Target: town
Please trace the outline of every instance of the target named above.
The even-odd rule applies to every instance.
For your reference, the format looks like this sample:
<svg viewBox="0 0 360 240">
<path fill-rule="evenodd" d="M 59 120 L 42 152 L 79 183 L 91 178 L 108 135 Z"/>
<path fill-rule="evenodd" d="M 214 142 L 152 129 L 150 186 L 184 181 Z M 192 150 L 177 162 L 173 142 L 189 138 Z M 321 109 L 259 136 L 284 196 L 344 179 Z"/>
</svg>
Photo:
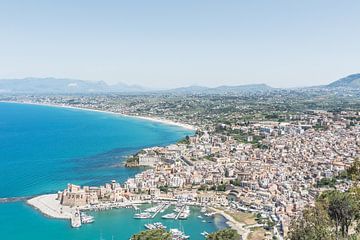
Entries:
<svg viewBox="0 0 360 240">
<path fill-rule="evenodd" d="M 138 203 L 151 202 L 191 205 L 207 207 L 210 212 L 220 212 L 233 218 L 239 211 L 259 216 L 255 225 L 264 229 L 265 239 L 281 238 L 287 235 L 289 226 L 292 220 L 303 211 L 306 206 L 314 204 L 315 199 L 323 190 L 328 188 L 324 180 L 336 177 L 353 163 L 360 155 L 360 113 L 357 108 L 346 110 L 337 110 L 339 106 L 330 106 L 331 103 L 324 100 L 322 109 L 298 109 L 300 104 L 309 104 L 312 99 L 300 100 L 293 107 L 285 100 L 264 94 L 262 103 L 234 104 L 234 98 L 255 98 L 260 96 L 191 96 L 183 100 L 176 96 L 145 96 L 150 102 L 139 96 L 70 96 L 12 97 L 4 100 L 68 106 L 107 111 L 135 116 L 142 116 L 165 119 L 194 126 L 194 134 L 174 144 L 164 147 L 155 147 L 143 149 L 127 159 L 126 167 L 146 167 L 145 170 L 123 183 L 111 182 L 102 186 L 77 186 L 69 183 L 68 188 L 58 193 L 56 198 L 62 206 L 87 210 L 128 206 L 135 207 Z M 351 185 L 351 180 L 336 180 L 336 189 L 348 189 Z M 237 229 L 245 240 L 250 231 L 243 224 L 238 224 Z M 197 109 L 191 107 L 192 102 L 196 102 L 197 106 L 205 106 Z M 206 115 L 203 109 L 208 109 Z M 270 105 L 274 107 L 266 110 Z"/>
</svg>

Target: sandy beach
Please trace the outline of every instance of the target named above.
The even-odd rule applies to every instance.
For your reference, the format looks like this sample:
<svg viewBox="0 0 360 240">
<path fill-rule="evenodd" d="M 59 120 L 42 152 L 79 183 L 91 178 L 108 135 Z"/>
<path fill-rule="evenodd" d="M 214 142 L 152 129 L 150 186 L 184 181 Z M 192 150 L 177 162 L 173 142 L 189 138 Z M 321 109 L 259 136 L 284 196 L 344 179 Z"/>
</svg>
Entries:
<svg viewBox="0 0 360 240">
<path fill-rule="evenodd" d="M 180 127 L 186 129 L 194 131 L 196 131 L 196 127 L 189 124 L 181 123 L 165 119 L 158 118 L 154 117 L 143 116 L 129 115 L 126 114 L 109 111 L 99 110 L 90 108 L 80 107 L 75 107 L 67 105 L 48 104 L 46 103 L 25 102 L 9 101 L 0 101 L 0 102 L 9 103 L 28 104 L 44 106 L 55 107 L 59 107 L 64 108 L 81 110 L 88 111 L 98 112 L 102 113 L 113 114 L 125 117 L 134 118 L 150 121 L 159 123 L 167 125 L 172 125 Z"/>
</svg>

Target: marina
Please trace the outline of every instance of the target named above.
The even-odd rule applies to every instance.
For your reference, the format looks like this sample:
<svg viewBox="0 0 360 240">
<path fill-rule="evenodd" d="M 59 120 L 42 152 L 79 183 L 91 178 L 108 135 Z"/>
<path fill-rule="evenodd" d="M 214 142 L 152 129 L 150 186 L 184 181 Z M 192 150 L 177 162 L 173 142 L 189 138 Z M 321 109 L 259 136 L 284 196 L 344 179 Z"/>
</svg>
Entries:
<svg viewBox="0 0 360 240">
<path fill-rule="evenodd" d="M 173 236 L 173 240 L 183 240 L 191 238 L 184 230 L 183 223 L 188 222 L 182 220 L 187 220 L 194 221 L 195 218 L 197 223 L 198 221 L 199 226 L 207 226 L 211 225 L 215 218 L 215 214 L 208 214 L 199 207 L 193 207 L 186 205 L 181 205 L 164 203 L 160 203 L 159 205 L 152 206 L 150 207 L 144 206 L 143 212 L 135 213 L 134 218 L 138 220 L 145 221 L 147 220 L 150 221 L 155 218 L 158 219 L 157 214 L 152 215 L 149 213 L 157 213 L 162 211 L 167 214 L 161 216 L 162 221 L 152 222 L 154 223 L 149 222 L 144 224 L 144 228 L 149 230 L 156 229 L 170 229 L 170 232 Z M 199 234 L 195 239 L 204 238 L 209 234 L 205 227 Z M 220 224 L 223 228 L 225 224 L 224 222 Z M 174 223 L 176 227 L 174 229 Z M 217 222 L 220 220 L 216 220 Z"/>
<path fill-rule="evenodd" d="M 174 240 L 184 240 L 189 238 L 194 235 L 187 232 L 193 228 L 196 229 L 196 239 L 206 237 L 208 232 L 223 228 L 227 226 L 225 219 L 217 215 L 213 212 L 207 212 L 204 207 L 196 206 L 192 206 L 187 204 L 181 203 L 161 201 L 136 203 L 103 203 L 96 205 L 88 205 L 81 208 L 62 206 L 56 198 L 57 194 L 50 194 L 39 196 L 29 200 L 28 203 L 39 210 L 44 214 L 53 218 L 68 219 L 72 228 L 83 229 L 88 229 L 88 225 L 97 226 L 99 222 L 97 218 L 101 218 L 102 214 L 106 215 L 121 211 L 127 213 L 124 217 L 129 218 L 131 214 L 134 226 L 143 226 L 142 229 L 168 229 L 172 235 Z M 196 222 L 196 225 L 187 225 L 192 222 Z"/>
<path fill-rule="evenodd" d="M 160 213 L 153 219 L 134 219 L 133 217 L 135 210 L 131 208 L 126 208 L 112 209 L 108 211 L 99 211 L 85 212 L 95 218 L 95 222 L 91 224 L 84 224 L 79 228 L 75 229 L 71 228 L 68 220 L 54 219 L 50 219 L 45 217 L 31 207 L 22 203 L 10 203 L 6 208 L 4 204 L 0 204 L 0 210 L 9 217 L 5 220 L 0 220 L 0 225 L 11 224 L 14 226 L 19 223 L 19 215 L 27 217 L 29 223 L 22 227 L 23 231 L 14 232 L 9 228 L 4 230 L 3 234 L 7 236 L 13 235 L 18 236 L 14 239 L 27 239 L 27 236 L 37 234 L 39 240 L 45 240 L 49 239 L 56 234 L 56 239 L 66 239 L 87 240 L 92 239 L 97 240 L 101 239 L 106 240 L 127 240 L 135 233 L 145 230 L 144 225 L 149 223 L 160 222 L 167 227 L 166 229 L 176 228 L 184 232 L 194 240 L 203 240 L 204 238 L 200 233 L 205 231 L 209 233 L 227 227 L 225 219 L 220 216 L 211 219 L 213 223 L 204 223 L 197 217 L 200 213 L 199 208 L 191 207 L 191 214 L 187 220 L 176 220 L 172 219 L 166 220 L 162 218 Z M 8 214 L 15 211 L 20 208 L 19 214 Z M 143 210 L 150 206 L 140 206 Z M 39 226 L 43 228 L 41 232 Z"/>
<path fill-rule="evenodd" d="M 135 213 L 134 216 L 135 219 L 143 219 L 152 218 L 152 219 L 156 217 L 158 213 L 162 213 L 169 208 L 170 204 L 166 203 L 161 203 L 161 204 L 144 210 L 144 212 Z M 163 215 L 162 216 L 163 219 L 176 219 L 174 220 L 180 219 L 184 220 L 188 218 L 190 214 L 190 210 L 189 206 L 185 205 L 184 205 L 179 208 L 178 206 L 174 208 L 174 212 Z M 149 213 L 153 213 L 152 215 Z M 135 209 L 138 210 L 140 209 Z"/>
</svg>

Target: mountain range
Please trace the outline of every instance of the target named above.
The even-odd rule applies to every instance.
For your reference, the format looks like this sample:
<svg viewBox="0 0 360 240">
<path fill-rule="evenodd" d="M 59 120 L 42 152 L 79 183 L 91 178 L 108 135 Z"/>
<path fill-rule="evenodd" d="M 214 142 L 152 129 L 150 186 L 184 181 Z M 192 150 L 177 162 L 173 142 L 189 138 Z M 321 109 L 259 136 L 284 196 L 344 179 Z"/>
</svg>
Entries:
<svg viewBox="0 0 360 240">
<path fill-rule="evenodd" d="M 360 88 L 360 75 L 359 73 L 357 74 L 353 74 L 346 77 L 342 78 L 327 85 L 327 87 L 331 88 L 335 88 L 339 87 L 344 88 Z"/>
<path fill-rule="evenodd" d="M 121 83 L 118 83 L 114 85 L 109 85 L 103 81 L 88 81 L 72 79 L 48 78 L 25 78 L 23 79 L 6 79 L 0 80 L 0 93 L 99 93 L 122 92 L 143 92 L 149 90 L 137 85 L 129 85 Z"/>
<path fill-rule="evenodd" d="M 72 79 L 54 78 L 25 78 L 21 79 L 4 79 L 0 80 L 0 93 L 65 93 L 133 93 L 156 92 L 182 94 L 215 94 L 238 93 L 255 93 L 272 91 L 277 89 L 264 84 L 255 84 L 231 86 L 227 86 L 225 85 L 213 88 L 201 86 L 193 86 L 177 88 L 166 90 L 152 90 L 136 85 L 130 85 L 122 83 L 118 83 L 114 85 L 110 85 L 103 81 L 88 81 Z M 360 89 L 360 74 L 353 74 L 323 86 L 319 86 L 316 88 L 324 88 L 328 89 L 341 88 Z"/>
<path fill-rule="evenodd" d="M 242 93 L 249 92 L 247 93 L 264 92 L 273 90 L 275 89 L 265 84 L 247 84 L 249 85 L 228 86 L 225 85 L 213 88 L 206 87 L 200 86 L 194 86 L 178 88 L 167 90 L 164 92 L 176 93 L 201 94 L 215 94 L 236 93 Z"/>
</svg>

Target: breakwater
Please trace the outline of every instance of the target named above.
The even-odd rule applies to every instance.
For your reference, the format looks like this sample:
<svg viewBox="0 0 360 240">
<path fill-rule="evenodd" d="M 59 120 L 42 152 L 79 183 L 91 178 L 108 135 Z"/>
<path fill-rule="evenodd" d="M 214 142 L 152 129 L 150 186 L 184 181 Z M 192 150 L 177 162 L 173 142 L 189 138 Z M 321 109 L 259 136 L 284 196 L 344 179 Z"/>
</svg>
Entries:
<svg viewBox="0 0 360 240">
<path fill-rule="evenodd" d="M 32 198 L 39 196 L 40 195 L 31 195 L 33 196 L 28 196 L 14 197 L 0 198 L 0 204 L 8 203 L 17 202 L 21 202 L 26 201 Z"/>
</svg>

